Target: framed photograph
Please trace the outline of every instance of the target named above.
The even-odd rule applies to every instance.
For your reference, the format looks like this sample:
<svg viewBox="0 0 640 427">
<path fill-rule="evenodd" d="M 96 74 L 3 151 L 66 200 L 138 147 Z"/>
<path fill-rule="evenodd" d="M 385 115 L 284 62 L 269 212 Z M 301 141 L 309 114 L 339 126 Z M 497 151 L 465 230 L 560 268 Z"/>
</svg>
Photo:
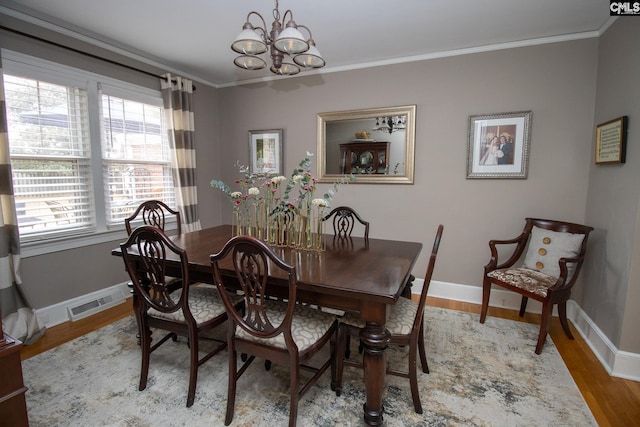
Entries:
<svg viewBox="0 0 640 427">
<path fill-rule="evenodd" d="M 283 175 L 283 129 L 274 129 L 272 130 L 249 130 L 249 137 L 250 167 L 250 173 L 256 175 Z"/>
<path fill-rule="evenodd" d="M 596 126 L 596 145 L 595 164 L 620 163 L 625 163 L 626 157 L 627 123 L 629 117 L 623 116 Z"/>
<path fill-rule="evenodd" d="M 468 165 L 467 178 L 507 178 L 526 179 L 528 170 L 529 144 L 531 127 L 531 111 L 522 111 L 507 113 L 472 115 L 469 119 L 469 128 Z"/>
</svg>

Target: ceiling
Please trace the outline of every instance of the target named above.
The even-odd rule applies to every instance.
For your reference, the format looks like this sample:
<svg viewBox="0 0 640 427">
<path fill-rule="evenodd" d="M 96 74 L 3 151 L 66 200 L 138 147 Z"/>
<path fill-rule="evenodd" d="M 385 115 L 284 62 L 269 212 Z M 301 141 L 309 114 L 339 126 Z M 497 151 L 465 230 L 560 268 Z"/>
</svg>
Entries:
<svg viewBox="0 0 640 427">
<path fill-rule="evenodd" d="M 308 26 L 327 64 L 320 73 L 367 67 L 511 47 L 591 37 L 596 37 L 611 24 L 607 0 L 441 0 L 280 0 L 280 14 L 291 8 L 296 24 Z M 250 71 L 239 69 L 232 63 L 236 55 L 230 48 L 231 43 L 240 32 L 249 12 L 254 9 L 263 16 L 270 30 L 275 2 L 271 0 L 53 0 L 0 0 L 0 11 L 84 39 L 88 36 L 121 52 L 125 50 L 145 62 L 218 87 L 241 83 L 272 76 L 268 70 Z"/>
</svg>

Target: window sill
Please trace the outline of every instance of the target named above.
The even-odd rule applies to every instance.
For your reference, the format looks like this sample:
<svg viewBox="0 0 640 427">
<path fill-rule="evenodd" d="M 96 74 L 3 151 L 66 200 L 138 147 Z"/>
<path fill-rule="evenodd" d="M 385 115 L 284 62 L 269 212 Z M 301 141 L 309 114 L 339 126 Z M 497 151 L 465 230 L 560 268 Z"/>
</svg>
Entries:
<svg viewBox="0 0 640 427">
<path fill-rule="evenodd" d="M 52 239 L 45 241 L 34 241 L 21 244 L 21 258 L 25 258 L 47 254 L 56 252 L 84 247 L 113 241 L 124 242 L 128 237 L 125 229 L 119 229 L 78 236 L 63 237 L 56 239 Z M 171 224 L 167 224 L 166 230 L 169 232 L 176 230 L 176 223 Z"/>
<path fill-rule="evenodd" d="M 88 235 L 67 237 L 56 239 L 47 240 L 46 242 L 39 241 L 35 242 L 30 242 L 21 244 L 21 258 L 25 258 L 47 254 L 56 252 L 84 247 L 119 240 L 123 241 L 127 239 L 127 234 L 125 230 L 114 230 L 100 233 L 95 233 Z"/>
</svg>

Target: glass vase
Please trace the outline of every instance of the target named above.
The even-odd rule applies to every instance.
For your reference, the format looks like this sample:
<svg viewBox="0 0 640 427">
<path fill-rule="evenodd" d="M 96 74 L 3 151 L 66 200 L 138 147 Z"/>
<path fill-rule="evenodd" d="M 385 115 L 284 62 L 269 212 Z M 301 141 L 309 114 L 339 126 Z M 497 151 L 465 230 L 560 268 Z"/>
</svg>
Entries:
<svg viewBox="0 0 640 427">
<path fill-rule="evenodd" d="M 242 209 L 238 206 L 234 206 L 232 217 L 232 236 L 238 236 L 243 234 L 243 229 L 244 219 L 242 213 Z"/>
<path fill-rule="evenodd" d="M 323 207 L 318 207 L 318 209 L 312 212 L 311 223 L 312 232 L 311 241 L 311 249 L 315 251 L 321 251 L 325 250 L 324 233 L 325 225 L 325 221 L 323 221 L 324 211 Z"/>
</svg>

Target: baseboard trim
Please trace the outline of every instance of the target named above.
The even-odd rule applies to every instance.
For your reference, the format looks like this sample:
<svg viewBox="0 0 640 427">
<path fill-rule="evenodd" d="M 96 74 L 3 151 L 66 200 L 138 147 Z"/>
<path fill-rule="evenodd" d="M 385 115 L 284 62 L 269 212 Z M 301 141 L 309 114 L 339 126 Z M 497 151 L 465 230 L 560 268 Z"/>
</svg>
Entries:
<svg viewBox="0 0 640 427">
<path fill-rule="evenodd" d="M 118 284 L 78 297 L 63 301 L 59 303 L 50 306 L 35 310 L 36 315 L 41 322 L 47 327 L 52 327 L 72 320 L 68 308 L 80 305 L 86 302 L 99 299 L 119 292 L 125 299 L 131 296 L 126 281 Z M 93 314 L 113 306 L 122 302 L 122 300 L 104 304 L 88 313 L 84 316 L 79 316 L 78 319 L 87 315 Z"/>
<path fill-rule="evenodd" d="M 570 300 L 567 305 L 567 315 L 573 324 L 600 362 L 610 375 L 640 382 L 640 354 L 632 353 L 618 350 L 575 301 Z M 35 310 L 37 316 L 48 328 L 71 320 L 68 311 L 68 307 L 118 292 L 127 298 L 131 296 L 126 281 L 113 286 L 43 308 Z M 432 280 L 429 291 L 429 296 L 433 297 L 477 304 L 481 304 L 482 296 L 482 289 L 478 286 L 459 284 Z M 520 310 L 520 296 L 514 293 L 499 289 L 493 289 L 491 293 L 490 306 L 516 310 Z M 412 288 L 412 294 L 420 294 L 424 283 L 424 279 L 416 278 Z M 541 304 L 536 301 L 530 301 L 527 307 L 527 312 L 541 313 Z M 108 308 L 114 304 L 101 305 L 100 310 Z"/>
<path fill-rule="evenodd" d="M 618 350 L 608 338 L 580 307 L 577 302 L 570 300 L 567 305 L 567 316 L 603 366 L 610 375 L 640 382 L 640 354 Z M 432 281 L 429 290 L 429 296 L 439 298 L 478 304 L 482 304 L 482 287 L 437 281 Z M 521 297 L 515 293 L 499 289 L 492 289 L 490 300 L 490 306 L 516 310 L 520 309 Z M 530 300 L 527 306 L 527 312 L 540 313 L 542 306 L 539 302 Z M 412 294 L 420 294 L 424 283 L 424 279 L 416 278 L 412 288 Z M 557 309 L 554 309 L 554 315 L 557 315 Z"/>
<path fill-rule="evenodd" d="M 567 305 L 567 316 L 594 353 L 603 366 L 611 376 L 623 378 L 636 381 L 640 381 L 640 354 L 632 353 L 619 350 L 589 317 L 574 300 L 570 300 Z"/>
</svg>

